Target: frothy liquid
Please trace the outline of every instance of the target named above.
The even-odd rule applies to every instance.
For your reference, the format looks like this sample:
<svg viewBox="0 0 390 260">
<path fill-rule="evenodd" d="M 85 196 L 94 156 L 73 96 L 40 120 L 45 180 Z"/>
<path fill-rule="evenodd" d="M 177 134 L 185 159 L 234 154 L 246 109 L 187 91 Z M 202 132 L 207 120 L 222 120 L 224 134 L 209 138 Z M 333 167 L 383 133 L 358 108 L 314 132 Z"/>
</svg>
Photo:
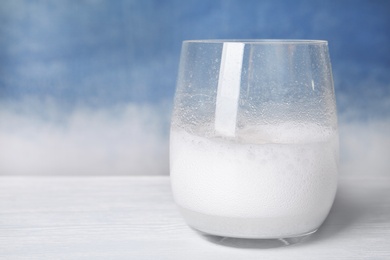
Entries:
<svg viewBox="0 0 390 260">
<path fill-rule="evenodd" d="M 312 124 L 301 127 L 285 125 L 271 125 L 240 131 L 236 139 L 232 140 L 216 137 L 208 138 L 190 134 L 180 129 L 171 129 L 171 180 L 174 197 L 189 225 L 201 231 L 217 235 L 254 238 L 279 238 L 296 236 L 316 230 L 326 218 L 334 199 L 337 183 L 338 150 L 337 133 Z"/>
</svg>

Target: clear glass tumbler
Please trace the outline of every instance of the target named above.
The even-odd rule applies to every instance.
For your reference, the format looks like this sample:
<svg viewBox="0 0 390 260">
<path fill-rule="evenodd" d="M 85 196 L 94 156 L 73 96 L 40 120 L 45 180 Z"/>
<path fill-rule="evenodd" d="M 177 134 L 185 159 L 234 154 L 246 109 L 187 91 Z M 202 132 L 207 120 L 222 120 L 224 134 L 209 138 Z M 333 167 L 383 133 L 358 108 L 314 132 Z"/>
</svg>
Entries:
<svg viewBox="0 0 390 260">
<path fill-rule="evenodd" d="M 176 203 L 189 226 L 204 233 L 220 236 L 241 238 L 282 239 L 306 236 L 316 231 L 326 218 L 333 203 L 337 187 L 338 165 L 338 132 L 335 96 L 327 41 L 315 40 L 200 40 L 183 42 L 170 134 L 170 170 L 172 190 Z"/>
</svg>

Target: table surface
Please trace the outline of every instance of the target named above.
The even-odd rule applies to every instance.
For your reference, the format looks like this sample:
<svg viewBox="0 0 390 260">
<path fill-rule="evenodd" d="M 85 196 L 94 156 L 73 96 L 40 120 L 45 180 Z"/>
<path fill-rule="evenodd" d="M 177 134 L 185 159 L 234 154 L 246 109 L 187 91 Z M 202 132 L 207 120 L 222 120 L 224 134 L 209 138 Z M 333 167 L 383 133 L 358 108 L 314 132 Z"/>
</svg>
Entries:
<svg viewBox="0 0 390 260">
<path fill-rule="evenodd" d="M 232 240 L 224 246 L 199 234 L 186 226 L 173 201 L 168 177 L 4 177 L 0 178 L 0 259 L 368 259 L 390 259 L 390 178 L 383 177 L 357 178 L 341 176 L 337 195 L 330 214 L 320 229 L 305 241 L 291 246 L 263 249 L 256 241 L 246 242 Z"/>
</svg>

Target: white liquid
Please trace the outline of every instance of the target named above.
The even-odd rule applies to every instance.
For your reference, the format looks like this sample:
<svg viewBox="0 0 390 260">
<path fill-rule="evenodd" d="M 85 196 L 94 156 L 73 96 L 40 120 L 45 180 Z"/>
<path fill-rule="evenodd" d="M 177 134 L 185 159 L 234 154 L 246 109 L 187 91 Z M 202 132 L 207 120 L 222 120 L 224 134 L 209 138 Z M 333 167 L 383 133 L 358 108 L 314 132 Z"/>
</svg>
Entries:
<svg viewBox="0 0 390 260">
<path fill-rule="evenodd" d="M 174 197 L 189 225 L 204 232 L 224 236 L 262 238 L 281 238 L 301 235 L 316 230 L 326 218 L 334 199 L 337 183 L 338 150 L 337 133 L 312 125 L 301 127 L 286 123 L 282 125 L 270 125 L 238 132 L 235 141 L 216 137 L 209 138 L 193 135 L 179 129 L 171 129 L 171 180 Z"/>
</svg>

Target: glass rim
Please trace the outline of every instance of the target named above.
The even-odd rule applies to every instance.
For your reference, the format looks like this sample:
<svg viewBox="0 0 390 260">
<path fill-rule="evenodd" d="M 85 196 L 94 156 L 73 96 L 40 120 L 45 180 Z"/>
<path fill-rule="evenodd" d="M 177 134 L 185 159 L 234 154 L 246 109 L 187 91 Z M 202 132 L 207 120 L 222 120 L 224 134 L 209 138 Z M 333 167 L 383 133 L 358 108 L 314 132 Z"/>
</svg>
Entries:
<svg viewBox="0 0 390 260">
<path fill-rule="evenodd" d="M 215 44 L 219 44 L 232 42 L 236 43 L 251 44 L 307 44 L 328 44 L 328 41 L 324 40 L 304 39 L 201 39 L 197 40 L 184 40 L 183 43 L 194 43 Z"/>
</svg>

